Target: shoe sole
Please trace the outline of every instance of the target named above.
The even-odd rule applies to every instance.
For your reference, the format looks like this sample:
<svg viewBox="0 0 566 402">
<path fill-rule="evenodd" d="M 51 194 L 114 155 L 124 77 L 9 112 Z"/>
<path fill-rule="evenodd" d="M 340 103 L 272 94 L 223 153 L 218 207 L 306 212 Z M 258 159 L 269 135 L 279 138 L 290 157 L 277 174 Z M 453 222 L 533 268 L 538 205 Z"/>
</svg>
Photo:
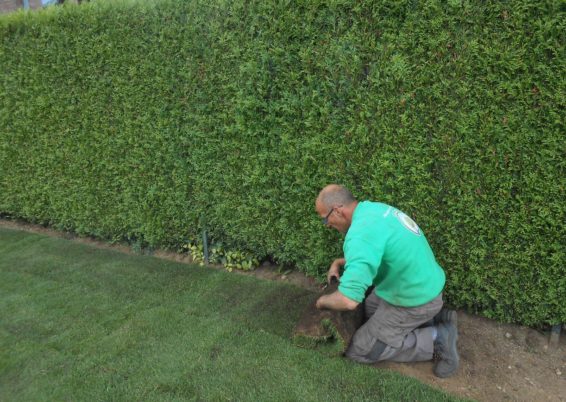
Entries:
<svg viewBox="0 0 566 402">
<path fill-rule="evenodd" d="M 458 325 L 458 322 L 457 315 L 456 311 L 443 308 L 436 318 L 435 316 L 434 323 L 434 325 L 437 325 L 441 323 L 449 324 L 453 324 L 457 329 Z"/>
</svg>

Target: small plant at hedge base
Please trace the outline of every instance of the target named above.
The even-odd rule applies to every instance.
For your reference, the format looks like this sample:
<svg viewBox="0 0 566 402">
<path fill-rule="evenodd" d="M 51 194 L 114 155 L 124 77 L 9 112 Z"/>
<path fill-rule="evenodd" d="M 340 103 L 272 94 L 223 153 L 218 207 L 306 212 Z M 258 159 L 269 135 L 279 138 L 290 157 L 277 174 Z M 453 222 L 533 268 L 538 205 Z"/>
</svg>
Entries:
<svg viewBox="0 0 566 402">
<path fill-rule="evenodd" d="M 204 253 L 202 244 L 193 243 L 189 242 L 182 247 L 183 250 L 187 251 L 190 256 L 191 256 L 192 260 L 193 263 L 197 263 L 201 266 L 204 266 L 205 262 Z"/>
<path fill-rule="evenodd" d="M 259 259 L 249 252 L 234 250 L 225 250 L 222 245 L 212 245 L 209 249 L 209 264 L 222 264 L 229 273 L 234 269 L 249 271 L 255 269 L 259 264 Z M 201 266 L 205 266 L 205 257 L 202 243 L 190 242 L 185 245 L 182 248 L 188 252 L 192 258 L 193 262 L 197 263 Z"/>
<path fill-rule="evenodd" d="M 225 268 L 230 272 L 234 269 L 249 271 L 255 269 L 259 264 L 259 260 L 249 253 L 240 251 L 226 251 L 223 257 L 222 261 Z"/>
</svg>

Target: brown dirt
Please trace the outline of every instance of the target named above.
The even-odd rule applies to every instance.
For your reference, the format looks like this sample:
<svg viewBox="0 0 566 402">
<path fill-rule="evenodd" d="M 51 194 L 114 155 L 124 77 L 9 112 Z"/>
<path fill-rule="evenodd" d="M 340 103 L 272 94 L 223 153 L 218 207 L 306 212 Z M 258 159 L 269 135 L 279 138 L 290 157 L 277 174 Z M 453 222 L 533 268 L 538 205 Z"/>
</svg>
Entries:
<svg viewBox="0 0 566 402">
<path fill-rule="evenodd" d="M 495 321 L 458 311 L 459 329 L 459 349 L 461 360 L 461 366 L 456 375 L 447 379 L 439 379 L 432 374 L 432 362 L 406 364 L 394 363 L 378 363 L 377 367 L 396 371 L 456 395 L 481 401 L 523 401 L 527 402 L 558 401 L 566 401 L 566 332 L 562 331 L 558 346 L 549 345 L 550 335 L 527 327 L 500 323 Z M 122 245 L 114 245 L 88 238 L 83 238 L 28 223 L 0 219 L 0 227 L 22 230 L 58 237 L 132 254 L 132 248 Z M 306 277 L 298 272 L 281 273 L 276 267 L 266 264 L 251 272 L 237 272 L 246 275 L 252 275 L 263 279 L 287 282 L 315 291 L 320 291 L 320 286 L 314 279 Z M 154 251 L 153 256 L 183 263 L 191 263 L 190 257 L 172 252 Z"/>
</svg>

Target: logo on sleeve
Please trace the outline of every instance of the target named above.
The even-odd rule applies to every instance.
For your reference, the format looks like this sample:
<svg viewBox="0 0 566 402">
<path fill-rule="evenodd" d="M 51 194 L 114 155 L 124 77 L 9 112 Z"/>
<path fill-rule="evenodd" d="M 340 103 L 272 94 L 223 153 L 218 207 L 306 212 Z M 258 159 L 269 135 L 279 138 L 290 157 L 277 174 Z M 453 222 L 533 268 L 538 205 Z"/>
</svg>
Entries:
<svg viewBox="0 0 566 402">
<path fill-rule="evenodd" d="M 400 211 L 395 211 L 395 215 L 400 222 L 409 230 L 420 237 L 421 233 L 420 229 L 416 223 L 408 216 L 404 213 Z"/>
</svg>

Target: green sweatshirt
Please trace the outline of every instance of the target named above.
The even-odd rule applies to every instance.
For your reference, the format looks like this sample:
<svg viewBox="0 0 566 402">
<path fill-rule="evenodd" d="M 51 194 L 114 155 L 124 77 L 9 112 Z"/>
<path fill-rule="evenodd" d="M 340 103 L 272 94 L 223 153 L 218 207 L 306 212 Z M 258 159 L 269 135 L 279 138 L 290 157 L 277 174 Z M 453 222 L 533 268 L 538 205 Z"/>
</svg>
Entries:
<svg viewBox="0 0 566 402">
<path fill-rule="evenodd" d="M 344 241 L 343 249 L 346 262 L 345 269 L 340 281 L 339 290 L 343 295 L 357 302 L 363 302 L 368 286 L 374 285 L 376 295 L 394 305 L 408 307 L 418 306 L 427 303 L 439 295 L 445 285 L 445 273 L 436 261 L 433 253 L 423 233 L 414 221 L 402 212 L 386 204 L 365 201 L 359 203 L 354 211 L 351 224 Z"/>
</svg>

